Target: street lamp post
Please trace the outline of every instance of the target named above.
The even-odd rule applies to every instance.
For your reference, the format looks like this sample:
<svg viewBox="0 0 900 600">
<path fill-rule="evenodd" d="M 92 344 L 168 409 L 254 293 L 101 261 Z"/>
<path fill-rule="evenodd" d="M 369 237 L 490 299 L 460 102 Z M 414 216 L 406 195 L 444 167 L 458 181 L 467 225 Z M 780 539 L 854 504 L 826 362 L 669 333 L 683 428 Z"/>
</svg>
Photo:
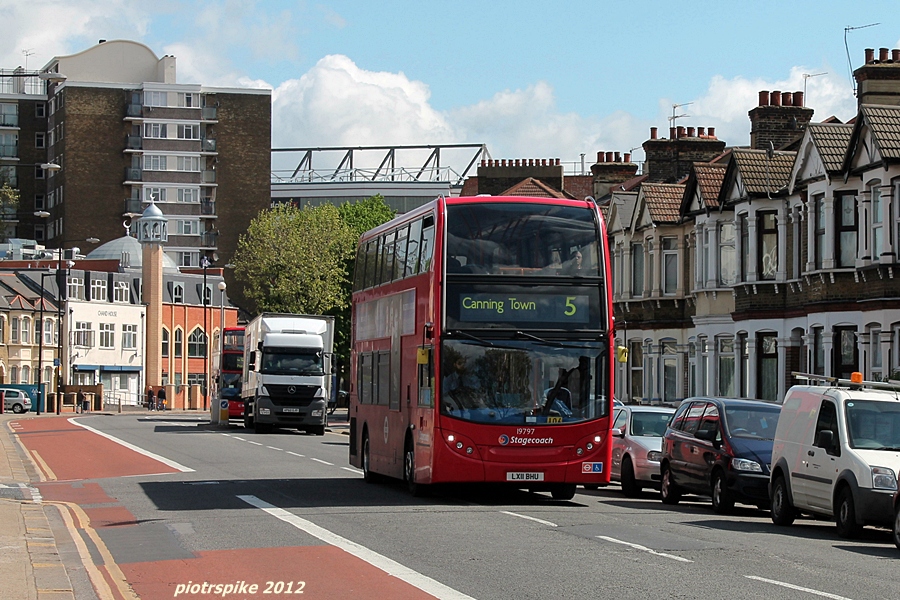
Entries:
<svg viewBox="0 0 900 600">
<path fill-rule="evenodd" d="M 200 258 L 200 265 L 203 270 L 202 302 L 204 311 L 204 379 L 202 392 L 203 394 L 203 410 L 208 410 L 209 358 L 209 346 L 207 296 L 207 270 L 211 265 L 209 258 L 205 255 Z"/>
<path fill-rule="evenodd" d="M 46 395 L 43 390 L 43 344 L 46 326 L 44 319 L 45 287 L 44 281 L 46 277 L 53 276 L 53 273 L 41 273 L 40 317 L 40 328 L 37 384 L 38 388 L 37 414 L 40 415 Z M 59 400 L 57 391 L 56 410 L 59 415 Z"/>
</svg>

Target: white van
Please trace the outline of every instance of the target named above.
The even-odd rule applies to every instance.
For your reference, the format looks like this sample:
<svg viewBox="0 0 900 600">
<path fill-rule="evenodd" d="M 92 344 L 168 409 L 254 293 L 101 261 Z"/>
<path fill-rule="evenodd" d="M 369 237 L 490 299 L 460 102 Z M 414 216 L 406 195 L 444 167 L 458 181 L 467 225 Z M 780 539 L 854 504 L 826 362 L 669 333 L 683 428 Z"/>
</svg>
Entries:
<svg viewBox="0 0 900 600">
<path fill-rule="evenodd" d="M 897 475 L 900 470 L 900 388 L 877 382 L 863 382 L 860 374 L 854 373 L 851 380 L 796 373 L 795 377 L 830 381 L 833 386 L 794 386 L 787 392 L 775 434 L 769 488 L 772 521 L 779 525 L 791 525 L 798 513 L 834 518 L 839 536 L 846 538 L 856 537 L 865 524 L 890 525 L 894 519 L 892 500 L 897 488 Z"/>
</svg>

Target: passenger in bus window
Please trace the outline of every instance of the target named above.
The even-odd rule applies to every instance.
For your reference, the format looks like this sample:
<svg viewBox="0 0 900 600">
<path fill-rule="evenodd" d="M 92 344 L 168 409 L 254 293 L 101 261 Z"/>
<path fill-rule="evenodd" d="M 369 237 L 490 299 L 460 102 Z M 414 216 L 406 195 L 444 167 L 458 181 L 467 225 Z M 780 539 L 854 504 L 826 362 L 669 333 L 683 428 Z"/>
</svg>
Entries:
<svg viewBox="0 0 900 600">
<path fill-rule="evenodd" d="M 565 270 L 567 274 L 579 274 L 584 272 L 583 258 L 582 253 L 576 249 L 571 258 L 567 262 Z"/>
</svg>

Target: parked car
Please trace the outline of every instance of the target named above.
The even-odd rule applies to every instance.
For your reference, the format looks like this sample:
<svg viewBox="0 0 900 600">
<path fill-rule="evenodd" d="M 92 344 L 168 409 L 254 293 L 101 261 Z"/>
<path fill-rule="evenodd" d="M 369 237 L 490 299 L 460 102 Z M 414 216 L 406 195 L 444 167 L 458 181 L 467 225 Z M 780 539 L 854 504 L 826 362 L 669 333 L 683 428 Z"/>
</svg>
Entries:
<svg viewBox="0 0 900 600">
<path fill-rule="evenodd" d="M 684 492 L 711 496 L 713 509 L 718 513 L 728 513 L 736 503 L 751 504 L 764 508 L 768 506 L 768 482 L 773 440 L 781 409 L 778 404 L 755 400 L 708 397 L 688 398 L 682 402 L 669 424 L 663 441 L 660 471 L 662 501 L 667 504 L 677 504 Z"/>
<path fill-rule="evenodd" d="M 775 434 L 770 485 L 773 523 L 789 526 L 800 512 L 834 519 L 838 535 L 845 538 L 857 537 L 866 524 L 896 526 L 897 516 L 893 498 L 898 489 L 897 474 L 900 469 L 900 394 L 879 388 L 886 384 L 852 383 L 848 380 L 837 380 L 837 386 L 793 386 L 786 394 L 782 416 Z"/>
<path fill-rule="evenodd" d="M 900 493 L 895 493 L 893 498 L 894 516 L 892 531 L 892 537 L 894 542 L 898 549 L 900 549 Z"/>
<path fill-rule="evenodd" d="M 628 406 L 615 407 L 612 433 L 613 443 L 610 479 L 620 482 L 622 491 L 627 496 L 636 496 L 645 487 L 659 488 L 660 476 L 660 461 L 662 441 L 666 431 L 668 422 L 675 410 L 670 408 L 656 407 L 638 405 Z"/>
<path fill-rule="evenodd" d="M 4 395 L 4 411 L 12 411 L 13 413 L 20 414 L 30 410 L 32 406 L 31 398 L 27 393 L 21 390 L 9 388 L 0 388 Z"/>
</svg>

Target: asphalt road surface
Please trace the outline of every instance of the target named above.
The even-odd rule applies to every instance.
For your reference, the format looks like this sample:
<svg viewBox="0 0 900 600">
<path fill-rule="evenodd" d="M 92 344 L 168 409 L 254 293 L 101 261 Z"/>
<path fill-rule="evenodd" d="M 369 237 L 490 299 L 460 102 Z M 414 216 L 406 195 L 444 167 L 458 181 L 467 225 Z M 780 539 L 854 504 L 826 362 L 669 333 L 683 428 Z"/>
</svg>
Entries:
<svg viewBox="0 0 900 600">
<path fill-rule="evenodd" d="M 339 433 L 312 436 L 288 430 L 260 436 L 239 426 L 211 427 L 204 418 L 182 414 L 136 414 L 23 419 L 16 432 L 47 480 L 37 486 L 45 501 L 63 504 L 72 516 L 69 527 L 99 597 L 156 599 L 173 598 L 459 599 L 514 600 L 562 598 L 570 600 L 673 598 L 698 599 L 738 598 L 774 600 L 784 598 L 897 599 L 896 564 L 900 556 L 887 531 L 867 528 L 861 540 L 838 539 L 830 522 L 801 519 L 791 528 L 775 528 L 766 512 L 740 506 L 729 516 L 714 515 L 706 498 L 686 498 L 677 507 L 664 506 L 653 491 L 635 499 L 625 498 L 615 485 L 596 491 L 580 490 L 572 501 L 553 501 L 549 495 L 478 486 L 440 489 L 424 500 L 410 497 L 401 483 L 365 484 L 360 471 L 348 465 L 348 437 Z"/>
</svg>

